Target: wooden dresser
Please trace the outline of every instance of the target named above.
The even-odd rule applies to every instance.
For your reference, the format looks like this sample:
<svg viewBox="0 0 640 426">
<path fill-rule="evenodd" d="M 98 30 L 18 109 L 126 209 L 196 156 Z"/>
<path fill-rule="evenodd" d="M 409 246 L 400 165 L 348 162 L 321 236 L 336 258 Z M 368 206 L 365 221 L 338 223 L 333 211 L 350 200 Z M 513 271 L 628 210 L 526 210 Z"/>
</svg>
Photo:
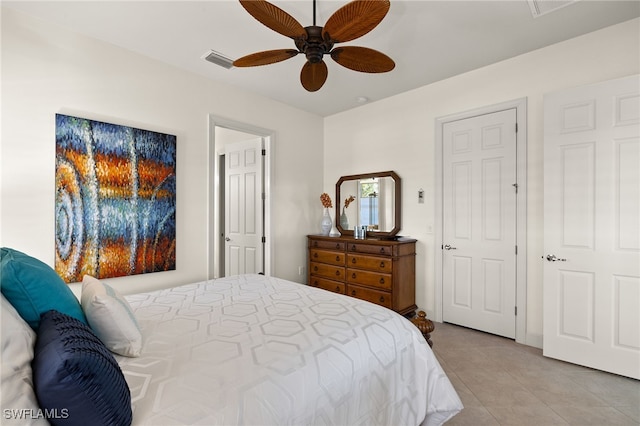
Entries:
<svg viewBox="0 0 640 426">
<path fill-rule="evenodd" d="M 417 308 L 415 301 L 415 239 L 401 238 L 394 240 L 368 239 L 355 239 L 350 236 L 332 237 L 308 235 L 308 284 L 317 287 L 369 301 L 386 307 L 408 317 L 414 316 Z"/>
</svg>

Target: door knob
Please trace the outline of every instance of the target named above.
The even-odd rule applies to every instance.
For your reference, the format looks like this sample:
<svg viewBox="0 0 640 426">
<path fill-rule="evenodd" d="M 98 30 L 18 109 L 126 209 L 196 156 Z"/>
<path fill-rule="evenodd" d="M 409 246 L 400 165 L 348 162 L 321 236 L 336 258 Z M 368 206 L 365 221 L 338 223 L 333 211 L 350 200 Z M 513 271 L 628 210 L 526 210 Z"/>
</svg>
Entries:
<svg viewBox="0 0 640 426">
<path fill-rule="evenodd" d="M 458 249 L 456 247 L 452 247 L 452 246 L 448 244 L 444 246 L 444 249 L 447 250 L 454 250 Z"/>
<path fill-rule="evenodd" d="M 552 262 L 561 261 L 563 262 L 568 260 L 564 258 L 558 258 L 554 255 L 547 255 L 546 258 L 546 260 Z"/>
<path fill-rule="evenodd" d="M 226 237 L 225 240 L 226 241 L 228 242 L 232 240 L 228 237 Z"/>
</svg>

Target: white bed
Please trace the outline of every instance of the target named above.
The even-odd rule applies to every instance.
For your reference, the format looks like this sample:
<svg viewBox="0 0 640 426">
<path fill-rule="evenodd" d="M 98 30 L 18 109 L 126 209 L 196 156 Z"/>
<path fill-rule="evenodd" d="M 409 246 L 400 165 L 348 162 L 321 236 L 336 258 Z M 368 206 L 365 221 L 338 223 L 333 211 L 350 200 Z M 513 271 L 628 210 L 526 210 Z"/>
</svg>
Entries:
<svg viewBox="0 0 640 426">
<path fill-rule="evenodd" d="M 134 425 L 395 425 L 442 424 L 462 409 L 460 400 L 424 338 L 412 323 L 391 310 L 360 300 L 280 279 L 254 275 L 244 275 L 193 284 L 147 293 L 126 296 L 141 327 L 143 338 L 142 356 L 135 358 L 116 356 L 130 389 Z"/>
</svg>

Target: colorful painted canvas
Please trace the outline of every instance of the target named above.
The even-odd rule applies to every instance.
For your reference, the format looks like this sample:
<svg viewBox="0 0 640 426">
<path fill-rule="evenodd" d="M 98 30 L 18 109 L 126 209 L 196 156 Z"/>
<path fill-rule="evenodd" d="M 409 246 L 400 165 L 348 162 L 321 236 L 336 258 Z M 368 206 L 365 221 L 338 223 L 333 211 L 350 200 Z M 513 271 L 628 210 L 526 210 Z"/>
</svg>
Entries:
<svg viewBox="0 0 640 426">
<path fill-rule="evenodd" d="M 176 136 L 64 115 L 56 114 L 56 186 L 55 209 L 55 269 L 66 282 L 80 282 L 85 273 L 100 278 L 116 277 L 176 269 Z"/>
</svg>

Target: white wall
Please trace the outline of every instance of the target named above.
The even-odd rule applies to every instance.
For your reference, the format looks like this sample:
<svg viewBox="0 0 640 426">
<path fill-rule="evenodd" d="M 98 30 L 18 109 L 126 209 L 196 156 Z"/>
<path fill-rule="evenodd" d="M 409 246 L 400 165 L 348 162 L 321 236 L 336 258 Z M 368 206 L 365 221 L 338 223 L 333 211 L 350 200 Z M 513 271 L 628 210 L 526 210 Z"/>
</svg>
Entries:
<svg viewBox="0 0 640 426">
<path fill-rule="evenodd" d="M 120 291 L 129 293 L 207 278 L 208 114 L 212 114 L 274 131 L 274 191 L 273 195 L 274 275 L 300 282 L 298 266 L 306 264 L 305 234 L 317 232 L 321 213 L 318 197 L 323 190 L 334 195 L 336 181 L 343 175 L 394 169 L 403 178 L 403 234 L 418 238 L 417 277 L 417 304 L 433 314 L 435 293 L 434 272 L 434 120 L 439 117 L 522 97 L 528 97 L 528 297 L 527 339 L 537 345 L 542 335 L 542 141 L 542 97 L 545 92 L 611 79 L 640 72 L 640 20 L 637 19 L 324 119 L 251 94 L 228 87 L 135 54 L 2 8 L 1 49 L 2 69 L 0 165 L 0 245 L 23 250 L 53 266 L 54 252 L 54 115 L 58 112 L 178 135 L 177 271 L 109 280 Z M 417 203 L 417 190 L 425 189 L 425 204 Z"/>
<path fill-rule="evenodd" d="M 527 332 L 526 341 L 536 346 L 542 345 L 542 215 L 543 211 L 542 138 L 543 133 L 542 110 L 543 94 L 560 89 L 608 80 L 640 72 L 640 20 L 636 19 L 476 70 L 399 95 L 332 116 L 325 119 L 325 160 L 324 189 L 330 192 L 341 175 L 393 170 L 399 174 L 403 183 L 403 228 L 400 234 L 418 238 L 416 303 L 430 315 L 434 312 L 435 285 L 434 254 L 437 246 L 434 240 L 434 126 L 436 118 L 481 107 L 524 97 L 528 98 L 528 159 Z M 425 191 L 425 204 L 418 204 L 418 191 L 422 187 Z"/>
<path fill-rule="evenodd" d="M 3 8 L 1 25 L 2 89 L 0 172 L 1 194 L 0 217 L 0 245 L 23 251 L 52 265 L 54 261 L 55 113 L 63 113 L 177 135 L 177 271 L 113 279 L 110 283 L 125 294 L 206 279 L 207 274 L 208 172 L 208 115 L 212 114 L 275 132 L 272 153 L 274 157 L 273 207 L 274 275 L 303 283 L 306 277 L 298 275 L 298 266 L 306 264 L 306 234 L 315 232 L 321 217 L 318 196 L 322 192 L 323 122 L 322 118 L 246 92 L 227 87 L 167 65 Z M 299 161 L 312 157 L 314 161 Z"/>
</svg>

